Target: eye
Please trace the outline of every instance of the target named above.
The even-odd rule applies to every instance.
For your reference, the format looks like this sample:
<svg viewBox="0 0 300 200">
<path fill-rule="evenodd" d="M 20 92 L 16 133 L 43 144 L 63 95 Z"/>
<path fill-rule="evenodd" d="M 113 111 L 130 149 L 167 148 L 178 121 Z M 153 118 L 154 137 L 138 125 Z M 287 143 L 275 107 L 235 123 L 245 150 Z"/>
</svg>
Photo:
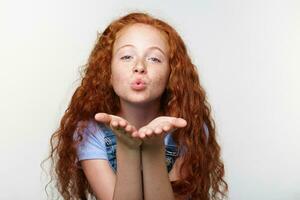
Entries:
<svg viewBox="0 0 300 200">
<path fill-rule="evenodd" d="M 151 60 L 151 61 L 161 63 L 161 59 L 160 61 L 159 59 L 155 57 L 148 58 Z"/>
<path fill-rule="evenodd" d="M 133 57 L 129 55 L 126 55 L 122 57 L 119 59 L 124 60 L 128 60 Z"/>
</svg>

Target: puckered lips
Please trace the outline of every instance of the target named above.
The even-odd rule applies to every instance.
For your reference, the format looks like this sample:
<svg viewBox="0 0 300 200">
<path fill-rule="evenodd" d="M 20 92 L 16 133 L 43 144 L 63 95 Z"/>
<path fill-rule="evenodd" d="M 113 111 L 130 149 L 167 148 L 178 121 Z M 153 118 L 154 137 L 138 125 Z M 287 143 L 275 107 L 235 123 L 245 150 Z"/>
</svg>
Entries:
<svg viewBox="0 0 300 200">
<path fill-rule="evenodd" d="M 131 82 L 131 88 L 134 90 L 142 90 L 146 88 L 146 84 L 144 80 L 140 79 L 135 79 L 135 80 Z"/>
</svg>

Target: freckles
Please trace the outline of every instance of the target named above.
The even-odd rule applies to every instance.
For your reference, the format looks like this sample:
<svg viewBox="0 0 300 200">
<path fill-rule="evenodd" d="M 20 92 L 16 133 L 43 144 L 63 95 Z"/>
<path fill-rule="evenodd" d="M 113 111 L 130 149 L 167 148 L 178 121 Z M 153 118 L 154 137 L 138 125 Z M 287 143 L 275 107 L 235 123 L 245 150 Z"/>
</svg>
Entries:
<svg viewBox="0 0 300 200">
<path fill-rule="evenodd" d="M 125 84 L 127 80 L 125 77 L 120 76 L 115 80 L 116 82 L 120 87 L 124 87 Z"/>
<path fill-rule="evenodd" d="M 120 73 L 114 73 L 111 77 L 111 83 L 116 86 L 119 87 L 123 86 L 126 80 L 126 76 L 125 78 L 123 74 L 122 76 L 122 72 Z"/>
<path fill-rule="evenodd" d="M 157 77 L 157 78 L 154 82 L 154 87 L 157 89 L 165 87 L 166 83 L 166 79 L 163 77 Z"/>
<path fill-rule="evenodd" d="M 161 75 L 157 77 L 157 82 L 161 83 L 165 83 L 168 79 L 168 75 L 161 73 Z"/>
<path fill-rule="evenodd" d="M 160 84 L 162 84 L 164 82 L 164 78 L 162 77 L 160 77 L 157 82 Z"/>
</svg>

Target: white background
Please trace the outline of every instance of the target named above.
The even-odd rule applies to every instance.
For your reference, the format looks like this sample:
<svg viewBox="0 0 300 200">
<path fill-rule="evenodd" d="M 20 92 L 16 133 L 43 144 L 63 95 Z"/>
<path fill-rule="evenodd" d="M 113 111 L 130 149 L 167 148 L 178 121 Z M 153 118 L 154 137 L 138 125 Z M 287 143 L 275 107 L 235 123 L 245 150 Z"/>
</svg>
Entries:
<svg viewBox="0 0 300 200">
<path fill-rule="evenodd" d="M 183 37 L 193 61 L 197 65 L 201 82 L 207 92 L 213 111 L 213 116 L 217 124 L 218 138 L 222 148 L 222 155 L 226 168 L 226 179 L 230 188 L 229 199 L 236 200 L 300 200 L 300 128 L 300 79 L 300 1 L 257 0 L 241 1 L 236 0 L 172 1 L 60 1 L 56 0 L 48 1 L 38 0 L 26 1 L 0 0 L 0 7 L 0 114 L 1 131 L 0 142 L 1 163 L 0 170 L 0 199 L 7 200 L 29 199 L 34 200 L 47 199 L 43 189 L 47 180 L 39 165 L 48 153 L 50 136 L 55 131 L 75 89 L 79 83 L 79 68 L 85 64 L 96 39 L 97 33 L 103 31 L 110 21 L 132 11 L 145 11 L 170 23 Z"/>
</svg>

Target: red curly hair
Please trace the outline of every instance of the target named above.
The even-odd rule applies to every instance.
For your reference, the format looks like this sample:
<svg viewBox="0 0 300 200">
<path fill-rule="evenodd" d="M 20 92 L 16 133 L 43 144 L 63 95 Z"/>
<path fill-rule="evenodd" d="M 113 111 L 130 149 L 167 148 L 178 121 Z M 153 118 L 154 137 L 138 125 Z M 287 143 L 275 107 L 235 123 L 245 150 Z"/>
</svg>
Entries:
<svg viewBox="0 0 300 200">
<path fill-rule="evenodd" d="M 179 147 L 185 150 L 182 156 L 183 162 L 180 169 L 181 179 L 171 183 L 176 197 L 185 199 L 189 198 L 196 200 L 222 199 L 227 197 L 228 186 L 224 179 L 224 165 L 220 157 L 221 150 L 216 140 L 215 123 L 211 116 L 211 108 L 206 98 L 206 93 L 200 84 L 198 76 L 197 69 L 188 55 L 186 47 L 183 41 L 177 32 L 169 25 L 161 20 L 155 18 L 146 13 L 131 13 L 114 21 L 105 29 L 103 33 L 98 35 L 97 41 L 85 66 L 81 84 L 76 90 L 60 122 L 60 126 L 53 134 L 50 140 L 51 148 L 49 157 L 47 159 L 51 158 L 52 168 L 51 180 L 47 185 L 55 179 L 55 186 L 64 199 L 68 200 L 73 199 L 88 199 L 88 196 L 94 196 L 82 169 L 78 165 L 77 160 L 76 147 L 82 138 L 80 133 L 78 141 L 74 140 L 73 136 L 78 127 L 81 131 L 86 127 L 87 123 L 78 123 L 81 122 L 87 122 L 91 119 L 94 119 L 94 115 L 99 112 L 103 112 L 111 114 L 116 114 L 120 108 L 119 98 L 115 93 L 110 83 L 112 50 L 116 35 L 122 28 L 135 23 L 141 23 L 153 26 L 165 34 L 166 34 L 169 47 L 169 65 L 171 70 L 168 84 L 161 99 L 161 111 L 167 116 L 171 116 L 184 118 L 187 122 L 187 126 L 183 129 L 179 129 L 172 133 L 174 140 Z M 208 129 L 209 137 L 205 136 L 204 122 Z M 82 124 L 79 128 L 78 124 Z"/>
</svg>

